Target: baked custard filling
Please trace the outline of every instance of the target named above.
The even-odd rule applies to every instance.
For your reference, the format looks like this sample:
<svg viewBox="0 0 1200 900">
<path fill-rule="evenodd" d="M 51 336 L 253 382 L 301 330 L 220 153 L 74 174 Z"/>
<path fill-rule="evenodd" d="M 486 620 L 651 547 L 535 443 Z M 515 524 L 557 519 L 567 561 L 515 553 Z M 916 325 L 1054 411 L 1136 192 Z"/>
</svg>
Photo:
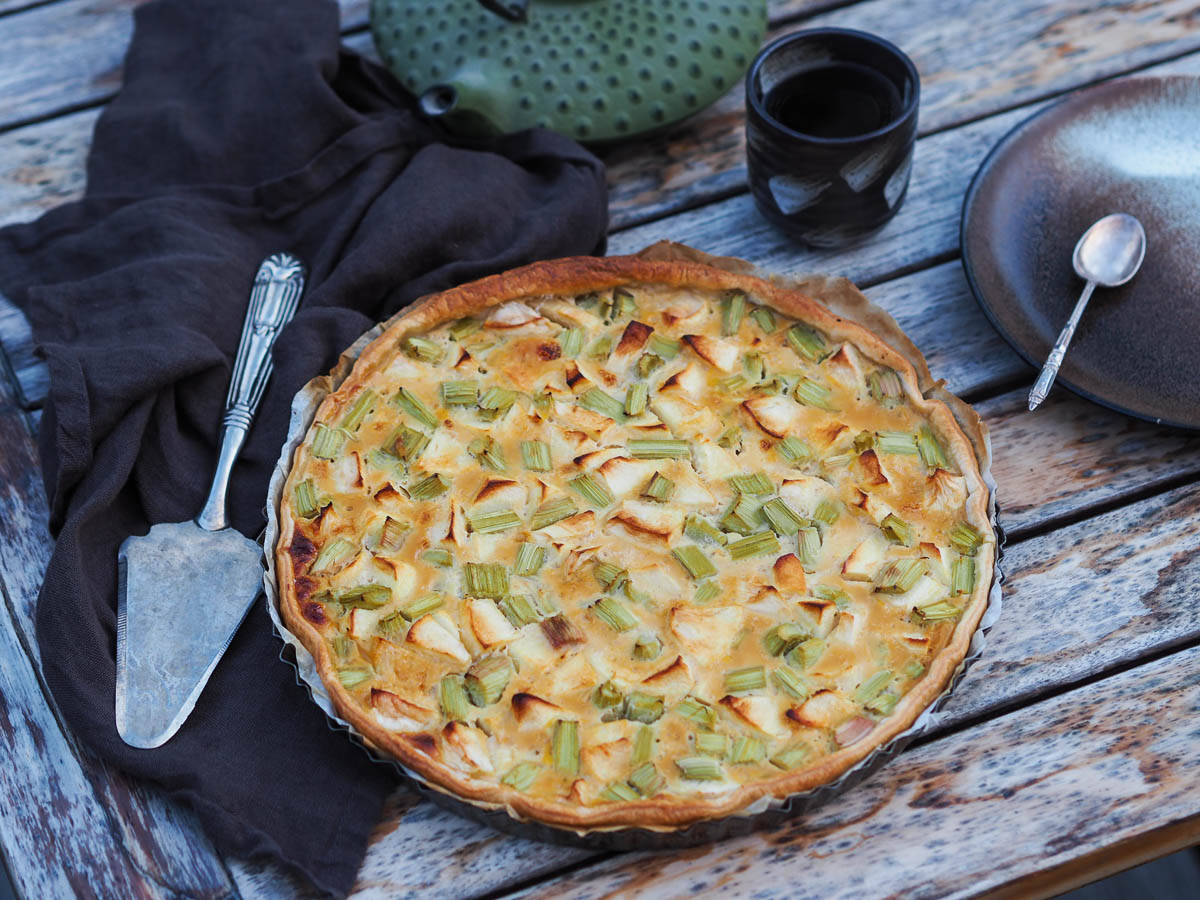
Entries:
<svg viewBox="0 0 1200 900">
<path fill-rule="evenodd" d="M 501 803 L 522 797 L 579 808 L 697 803 L 813 766 L 870 735 L 923 678 L 974 596 L 985 594 L 995 537 L 968 497 L 984 490 L 970 445 L 948 413 L 936 417 L 911 382 L 852 343 L 782 314 L 744 292 L 635 284 L 576 296 L 539 296 L 508 302 L 393 343 L 388 356 L 328 401 L 296 454 L 284 497 L 295 608 L 324 644 L 342 700 L 416 756 Z"/>
</svg>

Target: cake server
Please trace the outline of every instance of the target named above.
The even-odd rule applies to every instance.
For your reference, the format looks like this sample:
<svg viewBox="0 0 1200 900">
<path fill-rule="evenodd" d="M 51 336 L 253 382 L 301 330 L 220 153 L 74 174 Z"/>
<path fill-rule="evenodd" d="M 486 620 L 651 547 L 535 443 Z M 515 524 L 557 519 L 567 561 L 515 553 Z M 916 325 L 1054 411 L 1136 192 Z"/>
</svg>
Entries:
<svg viewBox="0 0 1200 900">
<path fill-rule="evenodd" d="M 154 748 L 170 740 L 186 719 L 262 586 L 262 547 L 228 525 L 225 496 L 233 465 L 244 443 L 272 368 L 271 348 L 278 333 L 294 314 L 304 285 L 304 268 L 296 258 L 280 252 L 263 261 L 256 275 L 234 365 L 222 425 L 218 461 L 209 494 L 200 515 L 188 522 L 154 525 L 146 535 L 126 538 L 118 552 L 117 664 L 115 708 L 118 733 L 131 747 Z"/>
</svg>

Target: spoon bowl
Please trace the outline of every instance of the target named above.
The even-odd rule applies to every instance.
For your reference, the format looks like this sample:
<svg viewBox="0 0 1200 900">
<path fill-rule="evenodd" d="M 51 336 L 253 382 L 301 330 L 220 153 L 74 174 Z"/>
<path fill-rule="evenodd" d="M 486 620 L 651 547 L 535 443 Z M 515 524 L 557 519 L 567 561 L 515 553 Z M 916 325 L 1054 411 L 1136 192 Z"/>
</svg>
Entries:
<svg viewBox="0 0 1200 900">
<path fill-rule="evenodd" d="M 1116 287 L 1129 281 L 1141 267 L 1146 251 L 1146 235 L 1140 220 L 1126 213 L 1114 213 L 1097 220 L 1081 237 L 1074 248 L 1073 257 L 1074 270 L 1082 279 L 1104 287 Z"/>
</svg>

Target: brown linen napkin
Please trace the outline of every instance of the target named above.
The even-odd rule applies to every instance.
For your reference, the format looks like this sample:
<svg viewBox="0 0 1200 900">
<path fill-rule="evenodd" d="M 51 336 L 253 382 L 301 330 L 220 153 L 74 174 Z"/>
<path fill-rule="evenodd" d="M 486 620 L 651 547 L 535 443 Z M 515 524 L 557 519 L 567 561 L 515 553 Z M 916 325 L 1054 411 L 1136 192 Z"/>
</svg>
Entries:
<svg viewBox="0 0 1200 900">
<path fill-rule="evenodd" d="M 231 520 L 246 536 L 260 533 L 268 477 L 285 434 L 291 396 L 373 323 L 423 294 L 540 258 L 602 251 L 606 220 L 604 172 L 598 160 L 568 139 L 538 131 L 473 145 L 449 141 L 417 116 L 413 102 L 383 70 L 339 48 L 337 6 L 328 1 L 157 0 L 139 8 L 122 90 L 97 122 L 84 200 L 55 209 L 35 223 L 0 229 L 0 289 L 28 314 L 52 380 L 40 439 L 57 543 L 39 600 L 38 636 L 48 682 L 63 713 L 82 741 L 119 768 L 153 779 L 194 805 L 218 846 L 237 855 L 271 854 L 334 895 L 348 891 L 394 776 L 329 727 L 283 662 L 264 607 L 255 605 L 181 733 L 162 748 L 145 752 L 124 745 L 114 726 L 116 550 L 126 536 L 198 513 L 214 463 L 219 420 L 253 274 L 262 257 L 283 249 L 309 264 L 308 287 L 299 312 L 275 345 L 276 370 L 231 483 Z"/>
</svg>

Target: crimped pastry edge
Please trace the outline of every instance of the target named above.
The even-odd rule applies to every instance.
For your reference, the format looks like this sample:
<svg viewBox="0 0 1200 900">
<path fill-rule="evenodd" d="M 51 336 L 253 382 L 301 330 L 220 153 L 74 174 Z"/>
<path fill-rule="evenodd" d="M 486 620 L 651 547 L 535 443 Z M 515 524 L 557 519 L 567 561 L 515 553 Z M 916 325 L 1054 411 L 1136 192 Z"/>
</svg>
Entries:
<svg viewBox="0 0 1200 900">
<path fill-rule="evenodd" d="M 742 289 L 787 315 L 815 324 L 837 339 L 850 341 L 870 357 L 897 370 L 912 404 L 934 421 L 969 481 L 968 520 L 993 533 L 991 492 L 985 479 L 991 456 L 986 427 L 974 412 L 933 380 L 921 354 L 888 315 L 871 304 L 847 279 L 763 277 L 746 261 L 713 257 L 683 245 L 661 242 L 632 257 L 578 257 L 537 263 L 424 298 L 412 307 L 370 331 L 348 349 L 330 376 L 313 379 L 306 420 L 291 423 L 297 449 L 313 420 L 336 409 L 342 396 L 384 360 L 398 339 L 505 301 L 548 294 L 568 294 L 632 283 L 672 284 L 715 290 Z M 279 475 L 279 514 L 267 536 L 275 549 L 267 577 L 270 598 L 277 591 L 284 625 L 309 653 L 334 711 L 362 738 L 439 793 L 486 810 L 501 809 L 516 820 L 533 820 L 580 834 L 625 829 L 669 832 L 732 815 L 751 815 L 843 778 L 865 759 L 909 730 L 945 691 L 959 672 L 989 603 L 989 591 L 999 597 L 994 570 L 997 542 L 990 542 L 979 552 L 977 586 L 950 640 L 934 660 L 925 676 L 866 738 L 819 761 L 816 765 L 736 788 L 718 797 L 690 802 L 663 799 L 590 807 L 530 797 L 493 781 L 477 781 L 421 753 L 401 737 L 380 727 L 339 685 L 327 647 L 319 632 L 300 615 L 293 587 L 290 555 L 286 551 L 291 535 L 290 495 L 282 482 L 295 456 L 285 448 Z M 858 325 L 865 320 L 888 341 Z M 833 310 L 804 292 L 817 293 Z M 326 394 L 313 414 L 312 406 L 321 393 Z"/>
</svg>

